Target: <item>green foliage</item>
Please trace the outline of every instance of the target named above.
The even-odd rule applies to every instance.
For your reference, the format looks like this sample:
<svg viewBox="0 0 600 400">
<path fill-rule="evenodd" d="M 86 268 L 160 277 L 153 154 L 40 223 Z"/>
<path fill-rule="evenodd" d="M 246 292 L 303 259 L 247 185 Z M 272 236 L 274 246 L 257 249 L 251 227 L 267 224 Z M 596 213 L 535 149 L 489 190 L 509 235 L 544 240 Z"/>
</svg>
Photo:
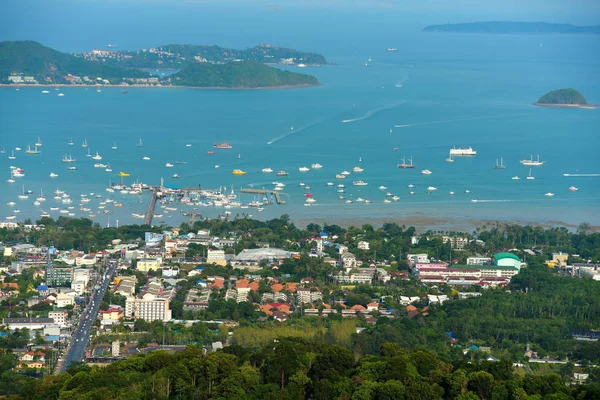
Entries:
<svg viewBox="0 0 600 400">
<path fill-rule="evenodd" d="M 172 84 L 180 86 L 209 87 L 244 88 L 253 88 L 283 86 L 304 85 L 314 85 L 318 84 L 317 79 L 313 76 L 291 72 L 269 67 L 259 62 L 253 61 L 243 61 L 239 62 L 232 62 L 224 64 L 218 64 L 198 63 L 190 65 L 170 77 Z"/>
<path fill-rule="evenodd" d="M 544 95 L 538 100 L 537 104 L 571 104 L 575 105 L 582 104 L 580 105 L 587 104 L 586 98 L 580 93 L 576 90 L 571 88 L 565 89 L 560 89 L 549 92 Z"/>
<path fill-rule="evenodd" d="M 139 70 L 126 69 L 116 66 L 109 66 L 99 62 L 86 60 L 66 53 L 62 53 L 33 41 L 6 41 L 0 43 L 0 74 L 2 81 L 13 72 L 33 76 L 42 84 L 48 76 L 52 80 L 48 83 L 67 83 L 65 76 L 69 74 L 82 77 L 87 75 L 91 80 L 101 77 L 117 84 L 125 77 L 145 77 L 149 75 Z"/>
</svg>

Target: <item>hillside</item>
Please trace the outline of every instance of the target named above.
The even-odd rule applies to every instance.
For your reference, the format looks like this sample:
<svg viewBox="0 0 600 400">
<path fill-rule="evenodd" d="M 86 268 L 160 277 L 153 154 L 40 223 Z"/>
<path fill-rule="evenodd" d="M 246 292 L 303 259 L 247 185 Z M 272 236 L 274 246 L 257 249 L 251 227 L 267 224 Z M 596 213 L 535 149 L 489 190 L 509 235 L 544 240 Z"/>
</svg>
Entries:
<svg viewBox="0 0 600 400">
<path fill-rule="evenodd" d="M 139 70 L 127 69 L 121 67 L 105 65 L 97 62 L 85 60 L 66 53 L 60 52 L 34 41 L 6 41 L 0 43 L 0 81 L 5 82 L 11 74 L 21 74 L 27 76 L 33 76 L 40 83 L 69 83 L 65 78 L 68 74 L 82 77 L 87 76 L 93 80 L 99 77 L 106 79 L 113 83 L 117 83 L 126 77 L 131 78 L 148 77 L 147 73 Z"/>
<path fill-rule="evenodd" d="M 242 50 L 231 49 L 218 46 L 198 45 L 187 45 L 171 44 L 156 48 L 133 51 L 113 51 L 107 56 L 103 54 L 87 53 L 78 56 L 88 59 L 100 61 L 109 65 L 115 65 L 132 68 L 164 68 L 179 69 L 202 60 L 211 63 L 225 63 L 237 60 L 274 64 L 290 64 L 323 65 L 327 64 L 325 57 L 319 54 L 307 52 L 265 44 Z"/>
<path fill-rule="evenodd" d="M 424 28 L 423 31 L 430 32 L 476 33 L 513 34 L 525 33 L 530 34 L 600 34 L 600 25 L 590 26 L 578 26 L 567 24 L 559 24 L 540 22 L 522 22 L 500 21 L 491 21 L 487 22 L 459 23 L 453 24 L 431 25 Z"/>
<path fill-rule="evenodd" d="M 214 87 L 237 88 L 254 88 L 303 85 L 319 85 L 318 80 L 313 76 L 291 72 L 269 67 L 259 62 L 253 61 L 243 61 L 224 64 L 196 63 L 185 68 L 170 77 L 171 84 L 179 86 Z"/>
<path fill-rule="evenodd" d="M 574 89 L 570 88 L 560 89 L 549 92 L 545 94 L 537 101 L 536 105 L 562 105 L 569 106 L 582 105 L 586 105 L 587 103 L 586 99 L 581 93 Z"/>
</svg>

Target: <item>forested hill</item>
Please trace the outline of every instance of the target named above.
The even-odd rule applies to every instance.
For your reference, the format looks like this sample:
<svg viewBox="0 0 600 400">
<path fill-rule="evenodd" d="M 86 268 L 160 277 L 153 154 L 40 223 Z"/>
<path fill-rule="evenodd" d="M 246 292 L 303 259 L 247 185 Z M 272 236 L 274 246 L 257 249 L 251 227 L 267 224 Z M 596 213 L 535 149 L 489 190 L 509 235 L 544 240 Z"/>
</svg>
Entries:
<svg viewBox="0 0 600 400">
<path fill-rule="evenodd" d="M 188 66 L 170 77 L 172 85 L 203 87 L 248 88 L 256 88 L 290 86 L 317 85 L 320 84 L 315 77 L 309 75 L 292 72 L 269 67 L 261 63 L 253 61 L 244 61 L 221 64 L 198 63 Z"/>
<path fill-rule="evenodd" d="M 87 53 L 78 56 L 89 58 L 95 56 L 98 60 L 111 65 L 116 65 L 133 68 L 165 68 L 180 69 L 188 65 L 199 62 L 218 63 L 227 63 L 235 60 L 248 61 L 253 61 L 270 64 L 284 64 L 326 65 L 327 61 L 324 56 L 316 53 L 301 51 L 267 44 L 263 44 L 247 49 L 241 50 L 225 48 L 219 46 L 170 44 L 156 48 L 133 51 L 112 51 L 109 57 Z"/>
<path fill-rule="evenodd" d="M 571 88 L 565 89 L 560 89 L 549 92 L 544 95 L 538 100 L 536 104 L 541 105 L 583 105 L 587 104 L 587 100 L 585 98 L 581 93 L 576 90 Z"/>
<path fill-rule="evenodd" d="M 600 25 L 590 26 L 577 26 L 569 24 L 560 24 L 540 22 L 522 22 L 500 21 L 490 21 L 486 22 L 458 23 L 454 24 L 431 25 L 424 28 L 423 31 L 428 32 L 443 32 L 466 33 L 483 33 L 506 34 L 517 34 L 521 33 L 528 34 L 600 34 Z"/>
<path fill-rule="evenodd" d="M 12 74 L 32 76 L 40 83 L 68 83 L 64 78 L 69 74 L 77 76 L 88 76 L 93 79 L 101 77 L 110 81 L 119 81 L 125 77 L 135 78 L 148 76 L 148 74 L 140 70 L 130 69 L 102 64 L 94 61 L 90 61 L 65 53 L 60 52 L 34 41 L 5 41 L 0 43 L 0 81 L 4 81 Z"/>
</svg>

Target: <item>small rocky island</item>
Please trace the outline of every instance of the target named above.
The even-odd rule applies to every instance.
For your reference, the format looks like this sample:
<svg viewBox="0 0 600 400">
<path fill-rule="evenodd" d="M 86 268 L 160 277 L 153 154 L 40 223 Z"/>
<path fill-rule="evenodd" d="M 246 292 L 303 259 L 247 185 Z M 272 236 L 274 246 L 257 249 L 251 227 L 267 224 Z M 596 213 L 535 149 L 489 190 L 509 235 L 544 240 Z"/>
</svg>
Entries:
<svg viewBox="0 0 600 400">
<path fill-rule="evenodd" d="M 584 96 L 577 90 L 570 88 L 563 89 L 560 89 L 549 92 L 543 95 L 534 105 L 538 106 L 559 107 L 590 108 L 596 108 L 598 105 L 588 104 Z"/>
</svg>

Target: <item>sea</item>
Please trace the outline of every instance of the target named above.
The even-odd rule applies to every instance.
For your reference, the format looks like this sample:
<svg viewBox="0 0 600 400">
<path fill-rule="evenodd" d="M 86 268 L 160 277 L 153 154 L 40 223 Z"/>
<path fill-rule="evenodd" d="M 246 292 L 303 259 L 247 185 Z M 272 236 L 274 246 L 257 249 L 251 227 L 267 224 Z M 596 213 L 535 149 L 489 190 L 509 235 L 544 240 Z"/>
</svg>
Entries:
<svg viewBox="0 0 600 400">
<path fill-rule="evenodd" d="M 142 222 L 131 215 L 147 211 L 150 194 L 135 195 L 105 192 L 108 184 L 140 182 L 175 187 L 233 190 L 244 203 L 255 198 L 239 192 L 241 188 L 273 189 L 273 181 L 287 185 L 280 193 L 286 205 L 269 205 L 261 213 L 254 209 L 229 209 L 232 217 L 246 215 L 265 220 L 287 214 L 294 220 L 323 222 L 354 221 L 359 222 L 394 220 L 409 224 L 450 227 L 458 222 L 493 220 L 572 226 L 585 222 L 600 226 L 600 109 L 574 109 L 535 107 L 531 104 L 547 91 L 568 87 L 576 88 L 592 103 L 600 103 L 600 36 L 582 35 L 489 35 L 424 33 L 419 30 L 429 23 L 425 15 L 395 25 L 390 17 L 371 13 L 355 24 L 349 15 L 331 20 L 327 15 L 307 16 L 316 28 L 290 29 L 285 11 L 260 13 L 270 24 L 261 24 L 237 14 L 227 24 L 195 25 L 183 16 L 182 29 L 175 34 L 140 21 L 126 28 L 68 36 L 69 30 L 81 30 L 81 21 L 66 25 L 67 33 L 46 32 L 30 23 L 31 38 L 63 51 L 87 51 L 113 43 L 128 49 L 148 48 L 167 43 L 213 44 L 241 48 L 265 42 L 323 54 L 332 65 L 283 68 L 316 76 L 323 85 L 311 88 L 276 90 L 211 90 L 160 88 L 129 88 L 126 95 L 118 88 L 46 88 L 0 89 L 0 192 L 0 221 L 14 214 L 16 221 L 36 220 L 44 210 L 57 219 L 67 207 L 53 198 L 55 189 L 67 192 L 73 200 L 68 211 L 77 216 L 95 215 L 94 220 L 103 226 Z M 182 214 L 193 207 L 181 205 L 159 218 L 153 222 L 174 225 L 190 219 Z M 478 155 L 446 161 L 451 147 L 472 147 Z M 202 207 L 197 210 L 204 217 L 217 217 L 226 211 L 218 207 Z M 546 163 L 539 167 L 524 167 L 519 160 L 538 157 Z M 22 168 L 25 175 L 8 184 L 10 166 Z M 25 155 L 24 150 L 38 141 L 43 142 L 38 155 Z M 265 167 L 289 172 L 286 178 L 260 172 Z M 93 200 L 85 205 L 90 211 L 80 211 L 79 199 L 83 193 Z M 85 139 L 92 154 L 101 154 L 102 161 L 92 160 L 81 145 Z M 415 169 L 398 169 L 402 159 L 412 158 Z M 124 206 L 97 208 L 107 197 Z M 74 172 L 61 159 L 67 154 L 76 159 Z M 111 164 L 112 174 L 93 167 L 94 163 Z M 215 142 L 230 142 L 232 149 L 214 150 Z M 298 168 L 317 163 L 324 168 L 300 172 Z M 42 190 L 47 200 L 37 207 L 33 203 Z M 383 203 L 387 193 L 399 196 L 401 200 Z M 25 200 L 17 199 L 24 189 L 34 192 Z M 306 207 L 307 191 L 317 201 Z M 351 172 L 344 180 L 334 177 L 345 170 Z M 232 176 L 233 169 L 245 170 L 246 175 Z M 501 158 L 506 169 L 492 168 Z M 368 186 L 353 186 L 356 180 L 367 182 Z M 339 193 L 337 184 L 345 184 L 344 193 Z M 7 158 L 16 147 L 15 160 Z M 131 176 L 120 178 L 118 172 L 126 172 Z M 562 174 L 592 174 L 567 177 Z"/>
</svg>

